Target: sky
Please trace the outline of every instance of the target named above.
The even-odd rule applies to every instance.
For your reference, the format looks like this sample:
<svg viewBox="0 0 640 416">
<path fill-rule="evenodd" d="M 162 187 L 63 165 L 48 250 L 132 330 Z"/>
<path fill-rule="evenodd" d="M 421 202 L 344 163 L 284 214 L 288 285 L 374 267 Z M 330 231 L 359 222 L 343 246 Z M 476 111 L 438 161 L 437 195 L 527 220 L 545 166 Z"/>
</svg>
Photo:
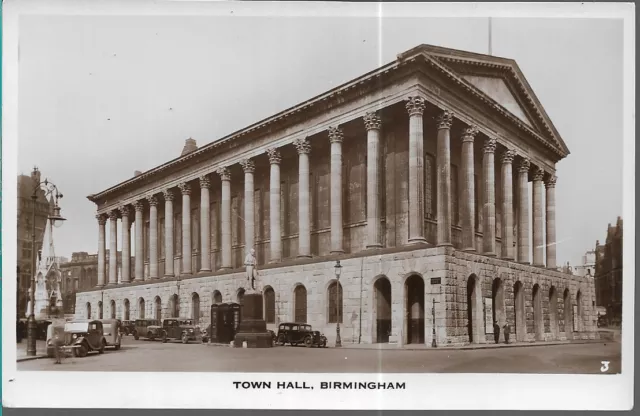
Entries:
<svg viewBox="0 0 640 416">
<path fill-rule="evenodd" d="M 199 147 L 339 85 L 394 60 L 397 54 L 423 43 L 487 54 L 488 50 L 488 18 L 245 17 L 185 16 L 26 16 L 20 20 L 19 68 L 18 173 L 28 174 L 36 165 L 65 195 L 60 205 L 67 222 L 55 231 L 56 254 L 68 257 L 75 251 L 97 252 L 98 229 L 94 204 L 85 198 L 132 177 L 135 170 L 146 171 L 180 155 L 186 138 L 193 137 Z M 622 20 L 493 18 L 492 29 L 492 55 L 515 59 L 572 153 L 557 165 L 556 210 L 558 263 L 580 264 L 583 253 L 594 248 L 596 240 L 605 241 L 608 222 L 613 224 L 622 213 L 623 103 L 623 29 Z"/>
</svg>

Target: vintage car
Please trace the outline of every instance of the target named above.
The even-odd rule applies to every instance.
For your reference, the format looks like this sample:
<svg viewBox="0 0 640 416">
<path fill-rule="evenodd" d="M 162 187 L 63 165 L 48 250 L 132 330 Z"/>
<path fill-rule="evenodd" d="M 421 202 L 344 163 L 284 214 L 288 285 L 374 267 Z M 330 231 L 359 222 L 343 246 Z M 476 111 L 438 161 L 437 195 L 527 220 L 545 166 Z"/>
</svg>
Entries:
<svg viewBox="0 0 640 416">
<path fill-rule="evenodd" d="M 185 344 L 192 340 L 194 341 L 202 339 L 201 333 L 198 327 L 194 325 L 193 319 L 185 318 L 165 318 L 162 322 L 160 338 L 161 337 L 163 343 L 173 339 L 180 340 Z"/>
<path fill-rule="evenodd" d="M 119 350 L 121 346 L 122 334 L 121 326 L 121 321 L 117 319 L 104 319 L 99 321 L 101 321 L 103 325 L 104 340 L 106 341 L 105 346 L 108 347 L 113 347 L 117 350 Z"/>
<path fill-rule="evenodd" d="M 65 323 L 59 323 L 53 324 L 53 323 L 48 326 L 46 340 L 47 356 L 51 358 L 55 357 L 55 337 L 57 336 L 60 341 L 64 344 L 65 336 Z"/>
<path fill-rule="evenodd" d="M 74 356 L 79 357 L 85 357 L 91 351 L 96 351 L 101 354 L 104 353 L 106 342 L 103 331 L 103 325 L 101 321 L 97 320 L 91 320 L 89 321 L 74 321 L 65 323 L 64 327 L 65 345 L 69 345 L 73 347 Z"/>
<path fill-rule="evenodd" d="M 322 333 L 313 330 L 311 325 L 303 323 L 281 323 L 278 328 L 277 343 L 282 346 L 288 343 L 293 346 L 300 344 L 303 344 L 307 347 L 317 346 L 320 347 L 326 347 L 327 343 L 327 338 Z"/>
<path fill-rule="evenodd" d="M 120 322 L 123 324 L 121 328 L 123 335 L 132 335 L 135 329 L 135 321 L 129 320 L 124 320 Z"/>
<path fill-rule="evenodd" d="M 138 340 L 140 337 L 144 337 L 153 340 L 157 337 L 159 337 L 159 331 L 158 331 L 160 323 L 158 320 L 152 319 L 136 319 L 134 323 L 134 327 L 133 334 L 135 340 Z"/>
</svg>

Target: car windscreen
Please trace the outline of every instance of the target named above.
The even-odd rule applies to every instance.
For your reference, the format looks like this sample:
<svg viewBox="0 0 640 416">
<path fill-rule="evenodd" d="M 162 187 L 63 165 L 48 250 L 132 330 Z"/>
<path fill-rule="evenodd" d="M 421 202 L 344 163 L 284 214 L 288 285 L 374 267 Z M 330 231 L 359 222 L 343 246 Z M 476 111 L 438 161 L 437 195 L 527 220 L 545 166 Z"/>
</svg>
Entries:
<svg viewBox="0 0 640 416">
<path fill-rule="evenodd" d="M 87 332 L 89 324 L 85 322 L 70 322 L 65 324 L 64 330 L 67 332 Z"/>
</svg>

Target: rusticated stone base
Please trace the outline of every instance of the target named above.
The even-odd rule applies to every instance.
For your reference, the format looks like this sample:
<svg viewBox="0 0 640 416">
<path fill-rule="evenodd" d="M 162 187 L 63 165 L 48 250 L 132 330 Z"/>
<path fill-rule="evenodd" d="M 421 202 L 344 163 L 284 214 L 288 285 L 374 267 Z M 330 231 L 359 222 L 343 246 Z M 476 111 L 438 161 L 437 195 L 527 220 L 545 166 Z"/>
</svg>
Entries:
<svg viewBox="0 0 640 416">
<path fill-rule="evenodd" d="M 238 331 L 234 340 L 234 347 L 238 348 L 242 347 L 245 340 L 248 348 L 268 348 L 273 346 L 272 338 L 271 334 L 267 331 L 266 322 L 262 317 L 263 313 L 263 295 L 260 293 L 246 293 L 243 298 L 242 305 L 242 316 Z"/>
</svg>

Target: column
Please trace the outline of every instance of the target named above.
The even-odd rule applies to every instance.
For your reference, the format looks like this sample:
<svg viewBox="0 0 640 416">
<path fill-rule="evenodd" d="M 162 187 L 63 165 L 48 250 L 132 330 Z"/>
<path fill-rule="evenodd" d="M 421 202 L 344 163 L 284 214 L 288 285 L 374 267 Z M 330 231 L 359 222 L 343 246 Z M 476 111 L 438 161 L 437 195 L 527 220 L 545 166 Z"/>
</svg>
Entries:
<svg viewBox="0 0 640 416">
<path fill-rule="evenodd" d="M 166 189 L 168 190 L 163 191 L 163 196 L 165 203 L 165 277 L 170 277 L 174 276 L 174 222 L 173 202 L 175 195 L 172 190 Z"/>
<path fill-rule="evenodd" d="M 474 163 L 474 139 L 478 131 L 477 127 L 471 126 L 464 130 L 461 138 L 462 140 L 462 191 L 463 195 L 462 206 L 462 249 L 465 251 L 475 251 L 475 195 L 474 172 L 475 168 Z"/>
<path fill-rule="evenodd" d="M 555 215 L 555 189 L 557 177 L 553 175 L 550 175 L 545 182 L 546 190 L 546 264 L 548 268 L 555 269 L 557 265 L 556 262 L 556 238 Z"/>
<path fill-rule="evenodd" d="M 425 102 L 424 98 L 418 96 L 408 97 L 406 104 L 406 108 L 409 114 L 409 234 L 408 243 L 417 243 L 426 242 L 424 234 L 424 165 L 423 142 L 424 138 L 423 131 L 423 114 L 425 107 Z"/>
<path fill-rule="evenodd" d="M 528 191 L 528 173 L 530 166 L 530 162 L 528 159 L 524 159 L 520 162 L 518 179 L 519 185 L 518 189 L 519 197 L 518 241 L 518 262 L 525 264 L 530 264 L 529 247 L 529 214 Z"/>
<path fill-rule="evenodd" d="M 183 265 L 181 274 L 186 275 L 192 273 L 192 259 L 191 236 L 191 216 L 190 197 L 191 189 L 189 184 L 185 183 L 181 183 L 179 186 L 182 196 L 182 263 Z"/>
<path fill-rule="evenodd" d="M 453 115 L 450 111 L 444 110 L 438 117 L 437 121 L 438 125 L 437 142 L 437 158 L 436 162 L 437 166 L 437 243 L 438 246 L 451 246 L 451 225 L 452 221 L 451 216 L 451 181 L 450 138 L 450 129 L 452 122 Z"/>
<path fill-rule="evenodd" d="M 129 206 L 125 205 L 119 209 L 122 220 L 121 222 L 122 232 L 122 270 L 121 283 L 129 283 L 130 279 L 131 265 L 130 266 L 131 250 L 131 246 L 130 223 L 129 218 L 131 211 Z"/>
<path fill-rule="evenodd" d="M 502 236 L 502 258 L 509 260 L 514 260 L 513 233 L 513 178 L 512 163 L 516 153 L 511 150 L 507 150 L 502 157 L 502 167 L 501 167 L 503 191 L 503 207 L 502 211 L 504 216 L 502 224 L 503 229 Z"/>
<path fill-rule="evenodd" d="M 99 225 L 98 255 L 98 278 L 97 287 L 103 287 L 105 284 L 105 265 L 106 255 L 105 248 L 106 244 L 105 237 L 106 232 L 105 231 L 106 218 L 104 214 L 99 214 L 95 216 L 98 221 Z"/>
<path fill-rule="evenodd" d="M 543 183 L 544 171 L 538 167 L 534 170 L 533 179 L 533 193 L 532 197 L 533 201 L 533 216 L 532 220 L 533 224 L 533 266 L 544 267 L 544 241 L 543 236 L 544 230 L 543 207 Z"/>
<path fill-rule="evenodd" d="M 311 150 L 311 146 L 307 138 L 294 140 L 294 145 L 298 151 L 299 157 L 299 244 L 298 257 L 311 257 L 310 246 L 310 233 L 309 186 L 309 154 Z"/>
<path fill-rule="evenodd" d="M 381 119 L 375 112 L 365 114 L 364 119 L 365 127 L 367 131 L 367 242 L 368 240 L 367 248 L 382 248 L 380 220 L 379 170 L 380 160 L 380 139 Z"/>
<path fill-rule="evenodd" d="M 210 181 L 208 175 L 204 175 L 199 178 L 199 180 L 201 191 L 200 216 L 201 218 L 200 223 L 201 233 L 200 231 L 201 239 L 201 265 L 200 272 L 206 272 L 211 271 L 210 260 L 210 241 L 211 237 L 210 232 L 210 194 L 209 196 Z"/>
<path fill-rule="evenodd" d="M 157 207 L 158 201 L 156 197 L 152 195 L 146 198 L 150 207 L 150 212 L 149 221 L 150 225 L 149 238 L 149 275 L 150 279 L 158 279 L 158 216 Z"/>
<path fill-rule="evenodd" d="M 331 228 L 330 247 L 330 253 L 344 253 L 343 246 L 343 224 L 342 201 L 342 148 L 343 134 L 342 130 L 337 127 L 330 127 L 328 132 L 330 143 L 330 182 L 330 224 Z"/>
<path fill-rule="evenodd" d="M 245 159 L 239 162 L 243 169 L 245 175 L 244 180 L 244 221 L 245 243 L 245 255 L 249 253 L 252 248 L 254 248 L 255 240 L 254 238 L 255 234 L 254 227 L 255 229 L 254 206 L 254 178 L 255 164 L 253 160 L 249 159 Z"/>
<path fill-rule="evenodd" d="M 495 158 L 496 140 L 491 138 L 485 141 L 483 149 L 484 153 L 483 158 L 484 193 L 483 222 L 483 254 L 487 256 L 496 256 L 495 230 L 496 224 L 495 201 Z"/>
<path fill-rule="evenodd" d="M 231 198 L 230 171 L 225 166 L 217 170 L 218 175 L 221 177 L 221 254 L 221 269 L 231 269 Z"/>
<path fill-rule="evenodd" d="M 275 148 L 269 148 L 267 152 L 270 164 L 270 263 L 277 263 L 281 261 L 282 257 L 282 248 L 281 225 L 280 219 L 281 211 L 281 186 L 280 171 L 281 155 L 279 150 Z"/>
<path fill-rule="evenodd" d="M 143 238 L 144 220 L 143 215 L 144 205 L 142 200 L 134 202 L 135 214 L 135 281 L 144 281 L 144 242 Z"/>
<path fill-rule="evenodd" d="M 110 226 L 110 242 L 109 265 L 109 277 L 108 284 L 109 286 L 118 284 L 117 283 L 117 229 L 118 211 L 114 210 L 109 212 Z"/>
</svg>

